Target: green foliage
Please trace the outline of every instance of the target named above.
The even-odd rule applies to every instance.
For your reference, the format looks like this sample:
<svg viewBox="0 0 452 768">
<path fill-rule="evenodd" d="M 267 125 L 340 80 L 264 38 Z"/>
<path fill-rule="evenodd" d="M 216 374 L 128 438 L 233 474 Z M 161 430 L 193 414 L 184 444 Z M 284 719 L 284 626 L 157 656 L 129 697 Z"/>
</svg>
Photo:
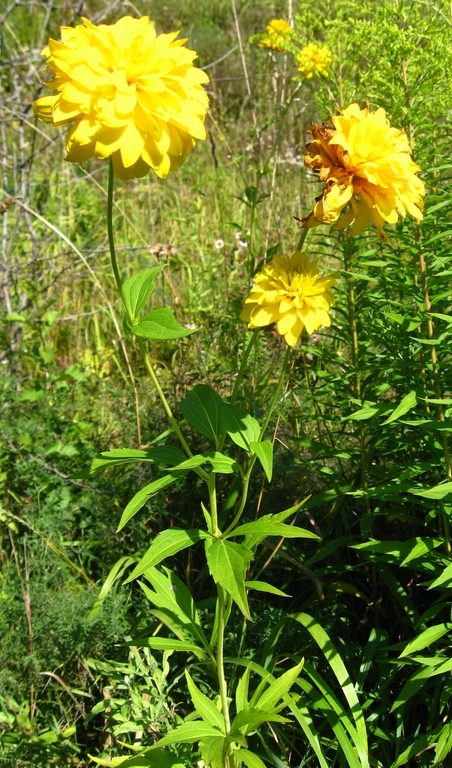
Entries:
<svg viewBox="0 0 452 768">
<path fill-rule="evenodd" d="M 452 746 L 450 660 L 451 380 L 450 206 L 452 199 L 449 136 L 452 40 L 450 6 L 443 0 L 301 1 L 294 6 L 297 41 L 327 43 L 333 54 L 330 75 L 301 83 L 291 57 L 245 45 L 273 17 L 287 16 L 286 4 L 236 3 L 236 19 L 229 3 L 176 3 L 135 5 L 166 31 L 181 27 L 211 76 L 209 141 L 197 147 L 183 169 L 162 183 L 150 177 L 116 187 L 115 225 L 126 321 L 115 301 L 103 227 L 106 169 L 95 161 L 80 169 L 64 163 L 56 131 L 34 127 L 27 106 L 35 97 L 39 51 L 76 12 L 68 3 L 11 4 L 2 36 L 3 151 L 2 246 L 0 520 L 0 766 L 49 766 L 97 764 L 177 768 L 205 763 L 213 768 L 316 765 L 361 768 L 435 767 L 448 766 Z M 272 328 L 261 331 L 253 349 L 237 318 L 256 267 L 297 242 L 291 216 L 305 216 L 321 187 L 301 170 L 307 127 L 354 101 L 384 107 L 394 126 L 406 129 L 427 187 L 423 222 L 401 221 L 382 243 L 371 230 L 356 238 L 320 227 L 310 232 L 306 247 L 339 272 L 332 328 L 305 339 L 292 355 L 283 387 L 281 348 Z M 97 23 L 115 20 L 119 9 L 95 1 L 82 10 Z M 145 374 L 157 378 L 175 416 L 167 423 Z M 139 356 L 147 339 L 149 355 L 144 364 Z"/>
</svg>

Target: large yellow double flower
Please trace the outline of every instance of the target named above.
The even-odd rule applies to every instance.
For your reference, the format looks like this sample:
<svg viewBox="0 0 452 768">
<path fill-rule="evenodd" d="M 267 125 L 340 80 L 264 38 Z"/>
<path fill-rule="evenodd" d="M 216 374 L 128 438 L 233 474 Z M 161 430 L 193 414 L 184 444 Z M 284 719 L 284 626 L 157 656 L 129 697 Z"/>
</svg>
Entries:
<svg viewBox="0 0 452 768">
<path fill-rule="evenodd" d="M 309 335 L 322 326 L 328 327 L 332 324 L 328 311 L 334 300 L 330 288 L 336 283 L 336 275 L 320 276 L 317 267 L 317 261 L 303 252 L 296 251 L 292 256 L 284 257 L 276 256 L 273 261 L 265 265 L 261 271 L 253 277 L 255 283 L 246 301 L 240 318 L 248 322 L 249 328 L 258 328 L 275 322 L 279 334 L 283 335 L 287 344 L 293 347 L 305 328 Z"/>
<path fill-rule="evenodd" d="M 342 229 L 353 222 L 352 235 L 361 232 L 370 224 L 375 223 L 380 238 L 384 236 L 383 229 L 384 223 L 395 224 L 400 214 L 404 218 L 407 212 L 417 219 L 422 219 L 424 182 L 416 175 L 420 170 L 412 159 L 408 139 L 405 132 L 390 126 L 384 109 L 380 108 L 373 112 L 354 103 L 338 115 L 331 118 L 334 127 L 313 124 L 311 128 L 313 140 L 307 144 L 308 154 L 305 158 L 305 165 L 316 173 L 325 186 L 312 211 L 303 221 L 305 227 L 312 227 L 322 223 L 334 224 L 334 229 Z M 349 210 L 342 212 L 348 204 Z"/>
<path fill-rule="evenodd" d="M 208 79 L 207 74 L 192 65 L 197 54 L 184 46 L 185 40 L 177 38 L 178 33 L 156 35 L 154 27 L 147 16 L 137 19 L 127 16 L 112 25 L 94 25 L 85 18 L 82 25 L 61 28 L 61 41 L 51 40 L 42 53 L 47 59 L 47 67 L 53 78 L 45 84 L 56 92 L 34 102 L 34 111 L 39 118 L 56 126 L 72 124 L 67 141 L 67 161 L 80 162 L 92 157 L 101 158 L 112 157 L 115 173 L 122 179 L 144 176 L 151 168 L 161 177 L 182 164 L 197 139 L 205 139 L 204 119 L 208 106 L 208 98 L 202 86 Z"/>
</svg>

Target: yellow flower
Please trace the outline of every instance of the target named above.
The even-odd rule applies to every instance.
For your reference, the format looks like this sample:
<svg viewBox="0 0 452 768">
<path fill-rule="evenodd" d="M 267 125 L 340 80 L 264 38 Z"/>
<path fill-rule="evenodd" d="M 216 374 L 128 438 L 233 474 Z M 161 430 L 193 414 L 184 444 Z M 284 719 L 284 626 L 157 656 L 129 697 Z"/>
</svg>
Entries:
<svg viewBox="0 0 452 768">
<path fill-rule="evenodd" d="M 333 297 L 329 289 L 336 283 L 336 276 L 319 277 L 316 260 L 311 258 L 305 253 L 297 251 L 290 257 L 276 257 L 255 276 L 255 284 L 245 302 L 245 306 L 240 316 L 241 319 L 247 321 L 250 328 L 257 328 L 275 322 L 279 333 L 284 336 L 288 345 L 293 346 L 300 336 L 304 327 L 310 335 L 321 326 L 329 327 L 331 322 L 328 312 L 333 302 Z"/>
<path fill-rule="evenodd" d="M 160 178 L 181 165 L 197 140 L 206 138 L 204 120 L 209 101 L 201 84 L 208 82 L 207 74 L 192 65 L 197 54 L 184 46 L 185 40 L 176 38 L 178 33 L 156 35 L 154 27 L 147 16 L 137 19 L 127 16 L 112 25 L 94 25 L 85 18 L 82 25 L 61 28 L 61 42 L 51 39 L 41 54 L 47 58 L 47 67 L 53 78 L 45 84 L 56 93 L 36 100 L 33 107 L 37 117 L 56 126 L 72 124 L 67 140 L 67 161 L 79 163 L 91 157 L 102 158 L 112 157 L 115 173 L 122 179 L 142 177 L 152 168 Z"/>
<path fill-rule="evenodd" d="M 319 45 L 311 43 L 302 48 L 296 57 L 299 72 L 307 79 L 311 79 L 317 74 L 328 76 L 328 69 L 331 64 L 332 58 L 330 50 L 327 45 Z"/>
<path fill-rule="evenodd" d="M 307 144 L 308 154 L 305 158 L 305 165 L 313 171 L 325 185 L 311 213 L 302 220 L 304 227 L 312 227 L 322 223 L 335 224 L 334 229 L 342 229 L 354 222 L 351 233 L 360 233 L 372 223 L 376 225 L 379 237 L 384 239 L 383 227 L 385 223 L 396 224 L 399 215 L 404 218 L 407 212 L 417 219 L 422 219 L 424 184 L 416 175 L 420 170 L 411 157 L 411 151 L 406 133 L 390 126 L 384 109 L 380 108 L 373 112 L 354 103 L 331 119 L 334 126 L 312 124 L 311 131 L 314 140 Z M 349 209 L 341 216 L 343 210 L 349 203 Z"/>
<path fill-rule="evenodd" d="M 258 43 L 259 47 L 263 47 L 271 49 L 275 51 L 283 51 L 285 46 L 285 42 L 291 39 L 293 32 L 292 28 L 288 22 L 283 19 L 272 19 L 266 27 L 266 32 L 267 34 L 261 37 Z"/>
</svg>

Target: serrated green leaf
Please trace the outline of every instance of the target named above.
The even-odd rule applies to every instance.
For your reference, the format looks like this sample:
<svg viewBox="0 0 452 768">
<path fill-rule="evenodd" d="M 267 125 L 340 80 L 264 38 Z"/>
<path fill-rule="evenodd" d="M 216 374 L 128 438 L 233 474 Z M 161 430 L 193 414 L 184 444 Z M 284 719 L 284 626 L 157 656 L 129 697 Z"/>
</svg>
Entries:
<svg viewBox="0 0 452 768">
<path fill-rule="evenodd" d="M 189 547 L 203 539 L 209 538 L 209 534 L 205 531 L 201 529 L 191 529 L 187 530 L 183 529 L 170 528 L 165 530 L 158 534 L 147 551 L 126 581 L 126 583 L 130 582 L 142 575 L 146 571 L 162 562 L 166 558 Z"/>
<path fill-rule="evenodd" d="M 129 502 L 123 512 L 117 531 L 120 531 L 127 523 L 147 502 L 150 498 L 161 490 L 175 482 L 179 478 L 179 474 L 169 474 L 160 478 L 159 478 L 143 488 L 135 494 L 133 498 Z"/>
<path fill-rule="evenodd" d="M 259 443 L 260 431 L 260 426 L 258 421 L 244 410 L 227 403 L 223 403 L 224 426 L 232 440 L 240 447 L 252 453 L 250 443 Z"/>
<path fill-rule="evenodd" d="M 180 402 L 179 407 L 188 423 L 198 432 L 204 436 L 215 441 L 217 446 L 223 431 L 223 402 L 220 396 L 208 385 L 200 384 L 188 391 L 185 398 Z"/>
<path fill-rule="evenodd" d="M 241 748 L 234 753 L 237 759 L 245 764 L 246 768 L 267 768 L 259 756 L 252 752 L 243 748 Z"/>
<path fill-rule="evenodd" d="M 276 587 L 272 585 L 265 582 L 259 581 L 246 581 L 245 584 L 246 589 L 252 589 L 256 591 L 264 592 L 278 596 L 285 597 L 292 597 L 285 593 Z"/>
<path fill-rule="evenodd" d="M 224 540 L 215 540 L 212 545 L 208 547 L 206 554 L 209 571 L 216 584 L 220 584 L 237 604 L 246 618 L 251 620 L 244 583 L 246 571 L 253 556 L 251 551 L 242 545 Z"/>
<path fill-rule="evenodd" d="M 402 400 L 392 413 L 382 424 L 383 425 L 389 424 L 398 419 L 404 415 L 415 406 L 417 400 L 415 391 L 410 391 Z"/>
<path fill-rule="evenodd" d="M 273 469 L 273 444 L 269 439 L 261 442 L 257 442 L 251 441 L 249 445 L 252 452 L 257 456 L 265 472 L 268 482 L 271 482 Z"/>
<path fill-rule="evenodd" d="M 214 727 L 218 728 L 221 733 L 226 734 L 226 728 L 224 718 L 213 702 L 204 694 L 198 689 L 190 675 L 187 669 L 185 672 L 189 691 L 192 702 L 198 714 L 202 717 L 203 721 Z"/>
<path fill-rule="evenodd" d="M 184 453 L 178 448 L 174 446 L 160 446 L 148 450 L 132 449 L 113 449 L 108 451 L 102 452 L 100 457 L 95 458 L 91 463 L 90 474 L 113 466 L 142 461 L 158 464 L 164 466 L 170 466 L 181 463 L 186 457 Z"/>
<path fill-rule="evenodd" d="M 243 524 L 234 529 L 227 534 L 228 536 L 249 535 L 255 535 L 260 537 L 273 536 L 278 536 L 288 538 L 301 538 L 320 539 L 317 535 L 303 528 L 282 523 L 275 519 L 278 515 L 265 515 L 260 518 L 251 522 Z"/>
<path fill-rule="evenodd" d="M 168 308 L 162 308 L 154 310 L 142 317 L 138 323 L 130 327 L 131 333 L 141 338 L 160 340 L 167 340 L 183 338 L 193 333 L 195 329 L 189 329 L 185 328 L 178 323 L 172 311 Z"/>
<path fill-rule="evenodd" d="M 241 466 L 232 458 L 218 451 L 212 451 L 190 457 L 176 466 L 171 467 L 171 471 L 186 471 L 206 464 L 210 464 L 214 473 L 225 474 L 237 473 L 242 474 Z"/>
<path fill-rule="evenodd" d="M 164 269 L 163 265 L 159 265 L 154 267 L 144 270 L 129 278 L 123 283 L 122 290 L 122 296 L 128 314 L 131 321 L 134 322 L 138 320 L 141 310 L 154 290 L 156 276 Z"/>
</svg>

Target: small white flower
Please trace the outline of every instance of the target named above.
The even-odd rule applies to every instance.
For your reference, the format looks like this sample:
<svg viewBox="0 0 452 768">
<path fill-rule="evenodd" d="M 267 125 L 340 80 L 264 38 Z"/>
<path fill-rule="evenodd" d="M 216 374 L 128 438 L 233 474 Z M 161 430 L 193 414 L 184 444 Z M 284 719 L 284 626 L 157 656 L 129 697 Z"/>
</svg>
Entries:
<svg viewBox="0 0 452 768">
<path fill-rule="evenodd" d="M 224 248 L 225 244 L 223 240 L 221 239 L 217 239 L 214 245 L 215 249 L 220 250 Z"/>
</svg>

